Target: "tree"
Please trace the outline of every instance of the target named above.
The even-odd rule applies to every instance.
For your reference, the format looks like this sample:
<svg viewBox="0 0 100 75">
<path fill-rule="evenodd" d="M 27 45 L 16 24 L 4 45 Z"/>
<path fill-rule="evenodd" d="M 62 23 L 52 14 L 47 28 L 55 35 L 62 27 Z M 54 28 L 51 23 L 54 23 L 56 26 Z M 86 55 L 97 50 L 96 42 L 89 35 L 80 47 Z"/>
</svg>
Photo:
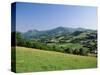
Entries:
<svg viewBox="0 0 100 75">
<path fill-rule="evenodd" d="M 16 43 L 18 46 L 22 46 L 23 42 L 22 36 L 20 32 L 16 32 Z"/>
<path fill-rule="evenodd" d="M 75 54 L 79 55 L 79 49 L 74 49 L 73 52 L 73 54 Z"/>
<path fill-rule="evenodd" d="M 68 53 L 72 54 L 73 53 L 73 49 L 67 48 L 66 47 L 65 52 Z"/>
<path fill-rule="evenodd" d="M 82 55 L 87 55 L 88 54 L 88 50 L 84 48 L 80 48 L 79 50 L 79 54 Z"/>
</svg>

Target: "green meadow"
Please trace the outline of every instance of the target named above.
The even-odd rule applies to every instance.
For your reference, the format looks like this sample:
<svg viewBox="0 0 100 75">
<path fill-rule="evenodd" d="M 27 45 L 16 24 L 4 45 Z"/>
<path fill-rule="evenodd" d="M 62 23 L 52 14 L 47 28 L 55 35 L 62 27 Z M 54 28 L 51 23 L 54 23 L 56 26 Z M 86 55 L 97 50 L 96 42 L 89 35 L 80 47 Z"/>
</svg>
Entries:
<svg viewBox="0 0 100 75">
<path fill-rule="evenodd" d="M 59 70 L 63 70 L 78 69 L 92 68 L 96 68 L 97 66 L 97 58 L 95 57 L 85 56 L 75 55 L 64 53 L 52 51 L 47 51 L 38 49 L 30 48 L 21 47 L 17 46 L 16 49 L 16 70 L 17 74 L 19 72 L 30 72 L 45 71 Z"/>
</svg>

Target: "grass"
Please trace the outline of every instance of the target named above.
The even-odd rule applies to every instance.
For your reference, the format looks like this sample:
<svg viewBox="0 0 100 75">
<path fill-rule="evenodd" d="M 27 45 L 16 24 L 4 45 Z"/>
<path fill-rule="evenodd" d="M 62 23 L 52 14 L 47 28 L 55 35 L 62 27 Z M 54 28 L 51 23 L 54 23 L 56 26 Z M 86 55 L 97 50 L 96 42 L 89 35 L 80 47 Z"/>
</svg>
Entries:
<svg viewBox="0 0 100 75">
<path fill-rule="evenodd" d="M 82 56 L 68 54 L 57 52 L 50 51 L 46 51 L 42 50 L 29 48 L 21 47 L 16 47 L 16 72 L 29 72 L 40 71 L 44 71 L 59 70 L 64 70 L 73 69 L 77 69 L 92 68 L 96 68 L 97 66 L 97 59 L 96 57 Z"/>
</svg>

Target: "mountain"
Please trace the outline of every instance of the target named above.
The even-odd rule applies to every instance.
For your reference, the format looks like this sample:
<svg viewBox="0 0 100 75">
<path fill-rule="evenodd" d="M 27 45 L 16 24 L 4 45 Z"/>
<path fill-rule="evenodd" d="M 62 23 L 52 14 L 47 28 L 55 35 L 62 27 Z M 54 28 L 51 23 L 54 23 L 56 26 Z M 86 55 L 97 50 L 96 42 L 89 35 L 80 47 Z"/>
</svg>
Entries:
<svg viewBox="0 0 100 75">
<path fill-rule="evenodd" d="M 24 38 L 31 39 L 35 39 L 44 37 L 48 37 L 51 38 L 49 37 L 61 36 L 74 35 L 72 36 L 78 35 L 83 32 L 86 31 L 84 32 L 88 31 L 92 31 L 91 30 L 82 28 L 74 28 L 62 27 L 58 27 L 50 30 L 41 31 L 37 30 L 30 30 L 24 33 L 23 34 Z"/>
</svg>

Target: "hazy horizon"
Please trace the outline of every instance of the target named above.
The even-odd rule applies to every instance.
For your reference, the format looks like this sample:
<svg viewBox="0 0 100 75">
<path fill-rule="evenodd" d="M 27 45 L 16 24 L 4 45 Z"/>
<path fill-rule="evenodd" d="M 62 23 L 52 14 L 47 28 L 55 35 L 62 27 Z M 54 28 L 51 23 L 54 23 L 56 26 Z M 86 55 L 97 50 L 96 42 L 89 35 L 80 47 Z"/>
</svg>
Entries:
<svg viewBox="0 0 100 75">
<path fill-rule="evenodd" d="M 25 32 L 37 30 L 38 31 L 46 31 L 58 28 L 57 26 L 56 28 L 48 29 L 45 30 L 33 29 L 25 31 L 18 31 L 16 32 L 20 32 L 24 33 Z M 65 28 L 72 28 L 73 29 L 75 28 L 70 27 L 62 27 Z M 96 29 L 89 29 L 90 30 L 98 30 Z M 74 29 L 76 29 L 80 28 L 82 27 L 78 27 L 76 28 Z M 81 28 L 84 29 L 86 29 L 88 28 Z M 63 26 L 58 26 L 61 27 Z"/>
<path fill-rule="evenodd" d="M 53 29 L 59 27 L 78 28 L 83 28 L 88 29 L 97 30 L 97 7 L 85 6 L 65 5 L 51 4 L 29 3 L 21 2 L 17 2 L 16 5 L 16 30 L 21 32 L 25 32 L 29 30 L 40 30 L 40 31 Z"/>
</svg>

